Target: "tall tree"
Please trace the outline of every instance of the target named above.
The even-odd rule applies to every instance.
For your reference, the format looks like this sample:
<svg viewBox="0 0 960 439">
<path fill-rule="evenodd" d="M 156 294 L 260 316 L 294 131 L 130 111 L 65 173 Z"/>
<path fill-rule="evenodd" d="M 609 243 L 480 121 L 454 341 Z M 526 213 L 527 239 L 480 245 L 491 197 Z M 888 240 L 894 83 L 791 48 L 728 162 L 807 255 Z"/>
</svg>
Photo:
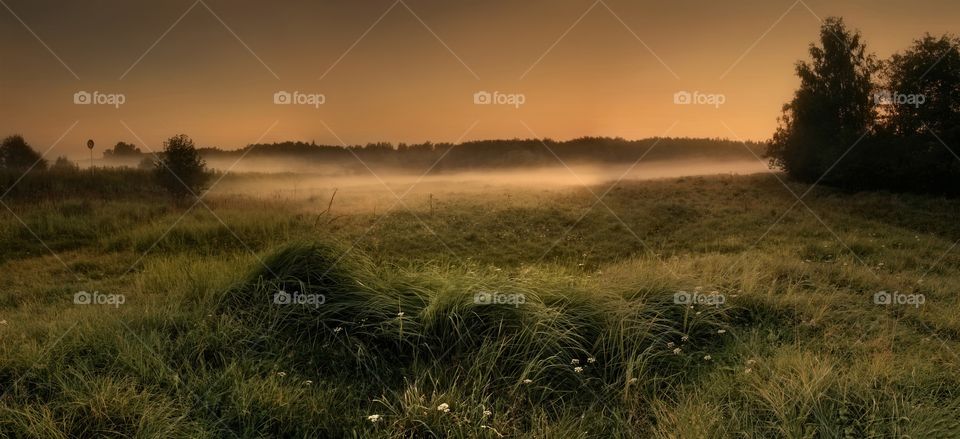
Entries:
<svg viewBox="0 0 960 439">
<path fill-rule="evenodd" d="M 879 68 L 875 57 L 867 53 L 859 32 L 848 30 L 841 18 L 832 17 L 825 20 L 821 28 L 819 45 L 811 44 L 809 51 L 811 60 L 798 62 L 796 71 L 801 83 L 792 100 L 784 106 L 780 124 L 771 141 L 768 152 L 773 165 L 780 167 L 793 177 L 803 181 L 815 181 L 828 172 L 859 138 L 874 126 L 875 106 L 872 96 L 873 89 L 872 78 Z M 831 173 L 831 179 L 842 178 L 843 171 L 838 169 Z"/>
</svg>

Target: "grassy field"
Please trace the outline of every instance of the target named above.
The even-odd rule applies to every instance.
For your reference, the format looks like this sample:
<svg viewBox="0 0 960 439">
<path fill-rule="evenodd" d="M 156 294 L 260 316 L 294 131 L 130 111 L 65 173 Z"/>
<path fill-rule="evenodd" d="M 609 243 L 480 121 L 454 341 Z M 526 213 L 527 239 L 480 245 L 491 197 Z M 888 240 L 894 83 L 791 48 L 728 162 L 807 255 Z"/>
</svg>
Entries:
<svg viewBox="0 0 960 439">
<path fill-rule="evenodd" d="M 846 194 L 817 186 L 798 204 L 809 187 L 794 183 L 785 188 L 774 175 L 698 177 L 567 188 L 457 186 L 435 182 L 412 189 L 392 211 L 393 194 L 373 188 L 341 188 L 327 213 L 332 187 L 245 195 L 230 190 L 268 176 L 232 176 L 192 210 L 148 195 L 91 197 L 81 194 L 37 201 L 6 198 L 0 221 L 0 437 L 676 437 L 829 438 L 833 437 L 960 437 L 960 261 L 959 200 L 877 193 Z M 875 304 L 880 291 L 897 303 Z"/>
</svg>

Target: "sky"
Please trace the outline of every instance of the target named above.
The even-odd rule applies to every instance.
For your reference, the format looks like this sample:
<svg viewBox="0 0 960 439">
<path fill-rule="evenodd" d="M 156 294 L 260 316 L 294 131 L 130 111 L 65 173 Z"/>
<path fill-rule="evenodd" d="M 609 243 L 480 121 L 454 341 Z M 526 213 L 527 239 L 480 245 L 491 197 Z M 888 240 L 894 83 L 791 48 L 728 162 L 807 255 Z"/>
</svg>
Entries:
<svg viewBox="0 0 960 439">
<path fill-rule="evenodd" d="M 924 33 L 958 32 L 960 3 L 953 0 L 794 0 L 674 1 L 582 0 L 295 0 L 270 2 L 250 0 L 173 0 L 132 2 L 123 0 L 0 0 L 0 135 L 22 134 L 34 148 L 51 156 L 86 157 L 86 139 L 95 139 L 97 151 L 126 140 L 146 151 L 161 149 L 163 139 L 184 132 L 199 145 L 233 149 L 252 143 L 299 140 L 324 144 L 451 142 L 480 139 L 545 137 L 561 140 L 584 136 L 616 136 L 632 139 L 660 136 L 714 137 L 762 141 L 771 137 L 782 107 L 796 89 L 795 62 L 806 58 L 809 44 L 817 39 L 821 19 L 837 15 L 862 32 L 869 49 L 882 58 L 903 49 Z"/>
</svg>

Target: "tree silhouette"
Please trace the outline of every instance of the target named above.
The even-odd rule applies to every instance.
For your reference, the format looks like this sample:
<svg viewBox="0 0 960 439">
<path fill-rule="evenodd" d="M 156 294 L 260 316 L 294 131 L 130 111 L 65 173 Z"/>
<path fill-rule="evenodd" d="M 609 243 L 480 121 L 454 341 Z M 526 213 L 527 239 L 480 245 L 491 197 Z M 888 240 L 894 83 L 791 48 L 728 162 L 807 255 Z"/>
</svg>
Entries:
<svg viewBox="0 0 960 439">
<path fill-rule="evenodd" d="M 820 46 L 810 46 L 811 63 L 799 62 L 796 71 L 802 82 L 792 101 L 784 106 L 784 114 L 768 148 L 772 163 L 800 181 L 815 181 L 855 190 L 888 190 L 960 195 L 960 161 L 955 153 L 960 143 L 960 40 L 950 36 L 936 38 L 927 34 L 905 51 L 894 55 L 884 64 L 882 84 L 872 83 L 879 64 L 868 55 L 858 33 L 847 31 L 839 18 L 829 18 L 821 28 Z"/>
<path fill-rule="evenodd" d="M 960 126 L 960 40 L 947 35 L 936 38 L 928 34 L 914 42 L 913 46 L 904 52 L 893 55 L 885 69 L 887 92 L 887 97 L 891 98 L 887 112 L 886 125 L 894 134 L 907 136 L 921 134 L 930 129 L 937 133 Z"/>
<path fill-rule="evenodd" d="M 203 190 L 206 183 L 209 179 L 209 174 L 206 169 L 206 163 L 200 156 L 192 140 L 186 134 L 181 134 L 172 137 L 164 142 L 164 151 L 160 153 L 155 168 L 155 174 L 161 186 L 177 199 L 182 199 L 189 196 L 196 196 Z"/>
<path fill-rule="evenodd" d="M 39 170 L 45 170 L 47 167 L 47 161 L 41 157 L 41 155 L 32 149 L 20 135 L 13 135 L 4 139 L 0 145 L 0 168 L 22 171 L 30 169 Z"/>
<path fill-rule="evenodd" d="M 773 165 L 778 166 L 797 179 L 810 182 L 818 180 L 832 168 L 857 140 L 870 130 L 875 120 L 875 105 L 872 98 L 873 85 L 872 78 L 878 69 L 878 64 L 872 55 L 867 54 L 859 32 L 847 30 L 842 18 L 830 17 L 823 23 L 820 33 L 820 46 L 811 45 L 809 50 L 811 62 L 800 61 L 795 70 L 802 82 L 792 101 L 784 106 L 780 123 L 768 150 Z M 828 181 L 842 179 L 842 172 L 834 172 Z"/>
<path fill-rule="evenodd" d="M 135 145 L 120 141 L 111 149 L 108 149 L 103 152 L 104 157 L 107 158 L 116 157 L 139 156 L 141 153 L 140 149 L 135 146 Z"/>
</svg>

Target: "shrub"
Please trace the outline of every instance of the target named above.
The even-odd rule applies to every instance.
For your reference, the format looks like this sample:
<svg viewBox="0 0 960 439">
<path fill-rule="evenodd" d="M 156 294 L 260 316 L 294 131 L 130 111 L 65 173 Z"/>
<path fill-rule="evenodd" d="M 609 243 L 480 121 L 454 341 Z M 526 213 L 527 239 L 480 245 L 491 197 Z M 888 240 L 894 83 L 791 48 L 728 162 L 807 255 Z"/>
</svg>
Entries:
<svg viewBox="0 0 960 439">
<path fill-rule="evenodd" d="M 50 169 L 53 171 L 75 171 L 79 169 L 78 165 L 76 163 L 72 162 L 64 156 L 59 156 L 51 167 Z"/>
</svg>

